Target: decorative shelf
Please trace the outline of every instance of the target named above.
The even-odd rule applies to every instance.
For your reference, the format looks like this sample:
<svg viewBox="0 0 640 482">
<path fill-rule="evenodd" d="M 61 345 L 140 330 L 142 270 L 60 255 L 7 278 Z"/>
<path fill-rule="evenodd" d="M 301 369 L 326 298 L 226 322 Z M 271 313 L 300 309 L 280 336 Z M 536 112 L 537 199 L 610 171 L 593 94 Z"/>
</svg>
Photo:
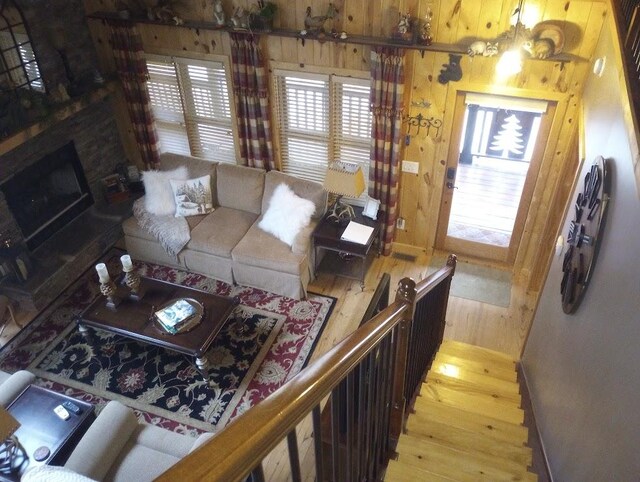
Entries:
<svg viewBox="0 0 640 482">
<path fill-rule="evenodd" d="M 54 107 L 54 111 L 46 117 L 27 126 L 5 137 L 0 139 L 0 155 L 3 155 L 56 124 L 77 113 L 89 106 L 101 100 L 114 91 L 114 83 L 107 83 L 107 84 L 79 97 L 70 100 L 64 103 Z"/>
<path fill-rule="evenodd" d="M 199 30 L 206 30 L 225 31 L 229 32 L 294 38 L 302 41 L 304 46 L 305 41 L 327 42 L 373 46 L 386 46 L 420 51 L 423 58 L 425 52 L 436 52 L 452 54 L 466 54 L 469 45 L 440 43 L 435 42 L 430 45 L 422 45 L 415 43 L 408 44 L 383 37 L 364 36 L 358 35 L 349 36 L 345 39 L 328 35 L 321 37 L 309 35 L 303 35 L 297 30 L 275 29 L 268 31 L 255 31 L 239 30 L 228 27 L 221 27 L 212 22 L 185 20 L 179 25 L 141 17 L 133 17 L 129 20 L 136 23 L 178 27 Z M 526 60 L 560 62 L 584 61 L 581 57 L 571 54 L 562 53 L 545 59 L 530 58 Z M 94 12 L 87 17 L 102 20 L 122 20 L 116 12 Z"/>
</svg>

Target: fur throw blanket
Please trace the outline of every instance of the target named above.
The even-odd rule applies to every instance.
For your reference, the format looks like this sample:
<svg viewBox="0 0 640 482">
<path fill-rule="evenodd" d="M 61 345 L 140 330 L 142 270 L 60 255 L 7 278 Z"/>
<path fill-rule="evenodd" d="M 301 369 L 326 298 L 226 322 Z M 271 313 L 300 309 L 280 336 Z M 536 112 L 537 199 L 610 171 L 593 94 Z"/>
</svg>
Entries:
<svg viewBox="0 0 640 482">
<path fill-rule="evenodd" d="M 156 237 L 162 246 L 169 255 L 176 259 L 178 254 L 190 240 L 190 231 L 188 223 L 184 217 L 164 216 L 159 216 L 151 214 L 144 208 L 144 198 L 140 198 L 134 202 L 133 209 L 133 213 L 140 227 Z"/>
</svg>

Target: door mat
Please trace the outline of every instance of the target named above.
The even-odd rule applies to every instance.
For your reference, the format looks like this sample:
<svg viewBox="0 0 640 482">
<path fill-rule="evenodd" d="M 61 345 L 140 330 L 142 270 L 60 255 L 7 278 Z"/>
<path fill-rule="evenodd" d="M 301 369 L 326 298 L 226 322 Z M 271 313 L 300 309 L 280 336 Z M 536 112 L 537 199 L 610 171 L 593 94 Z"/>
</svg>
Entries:
<svg viewBox="0 0 640 482">
<path fill-rule="evenodd" d="M 135 409 L 140 420 L 183 433 L 218 430 L 238 415 L 258 403 L 298 373 L 306 364 L 332 312 L 336 298 L 309 293 L 308 298 L 300 301 L 248 287 L 234 286 L 199 275 L 160 265 L 136 262 L 137 271 L 146 276 L 192 287 L 225 296 L 238 297 L 240 302 L 208 352 L 210 380 L 214 388 L 207 386 L 190 358 L 163 349 L 99 330 L 91 330 L 90 343 L 78 331 L 74 320 L 100 293 L 94 268 L 86 272 L 0 351 L 0 369 L 9 372 L 27 368 L 38 376 L 36 384 L 96 404 L 99 411 L 108 400 L 116 399 Z M 113 274 L 118 271 L 120 251 L 114 249 L 103 257 Z"/>
<path fill-rule="evenodd" d="M 462 261 L 458 260 L 450 291 L 451 296 L 463 298 L 503 307 L 509 307 L 511 295 L 511 273 L 507 271 Z M 434 255 L 429 264 L 428 274 L 432 273 L 446 265 L 446 256 Z"/>
</svg>

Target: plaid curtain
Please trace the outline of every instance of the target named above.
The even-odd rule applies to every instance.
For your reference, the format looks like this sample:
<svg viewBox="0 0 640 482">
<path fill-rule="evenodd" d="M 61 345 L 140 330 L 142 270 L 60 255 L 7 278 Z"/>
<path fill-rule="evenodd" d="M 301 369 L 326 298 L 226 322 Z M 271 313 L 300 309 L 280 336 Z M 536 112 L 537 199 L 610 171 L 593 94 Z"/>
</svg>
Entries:
<svg viewBox="0 0 640 482">
<path fill-rule="evenodd" d="M 261 50 L 256 36 L 237 33 L 230 33 L 232 44 L 231 50 L 232 56 L 232 73 L 238 132 L 240 147 L 240 153 L 243 164 L 268 170 L 276 169 L 273 157 L 273 151 L 269 113 L 268 90 L 268 84 Z"/>
<path fill-rule="evenodd" d="M 121 81 L 135 138 L 139 147 L 142 160 L 148 169 L 159 167 L 158 139 L 151 109 L 149 95 L 147 88 L 148 73 L 144 57 L 141 37 L 134 23 L 123 21 L 113 20 L 109 22 L 111 29 L 110 41 L 113 51 L 117 73 Z"/>
<path fill-rule="evenodd" d="M 395 231 L 397 215 L 397 200 L 400 146 L 400 136 L 404 82 L 404 51 L 396 48 L 378 48 L 372 52 L 371 77 L 372 143 L 369 176 L 369 196 L 380 200 L 383 225 L 383 255 L 389 255 Z"/>
</svg>

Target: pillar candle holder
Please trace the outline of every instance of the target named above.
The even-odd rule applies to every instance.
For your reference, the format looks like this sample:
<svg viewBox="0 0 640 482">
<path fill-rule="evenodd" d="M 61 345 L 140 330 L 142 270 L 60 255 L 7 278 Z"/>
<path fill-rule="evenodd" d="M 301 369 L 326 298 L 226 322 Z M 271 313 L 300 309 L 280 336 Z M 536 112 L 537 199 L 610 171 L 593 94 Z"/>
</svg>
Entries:
<svg viewBox="0 0 640 482">
<path fill-rule="evenodd" d="M 143 296 L 143 290 L 141 286 L 141 279 L 140 275 L 133 270 L 125 272 L 124 281 L 125 284 L 130 290 L 129 298 L 135 301 L 139 301 Z"/>
<path fill-rule="evenodd" d="M 120 303 L 120 299 L 116 296 L 117 288 L 114 282 L 110 279 L 100 283 L 100 290 L 107 300 L 106 305 L 110 310 L 115 310 L 119 303 Z"/>
</svg>

